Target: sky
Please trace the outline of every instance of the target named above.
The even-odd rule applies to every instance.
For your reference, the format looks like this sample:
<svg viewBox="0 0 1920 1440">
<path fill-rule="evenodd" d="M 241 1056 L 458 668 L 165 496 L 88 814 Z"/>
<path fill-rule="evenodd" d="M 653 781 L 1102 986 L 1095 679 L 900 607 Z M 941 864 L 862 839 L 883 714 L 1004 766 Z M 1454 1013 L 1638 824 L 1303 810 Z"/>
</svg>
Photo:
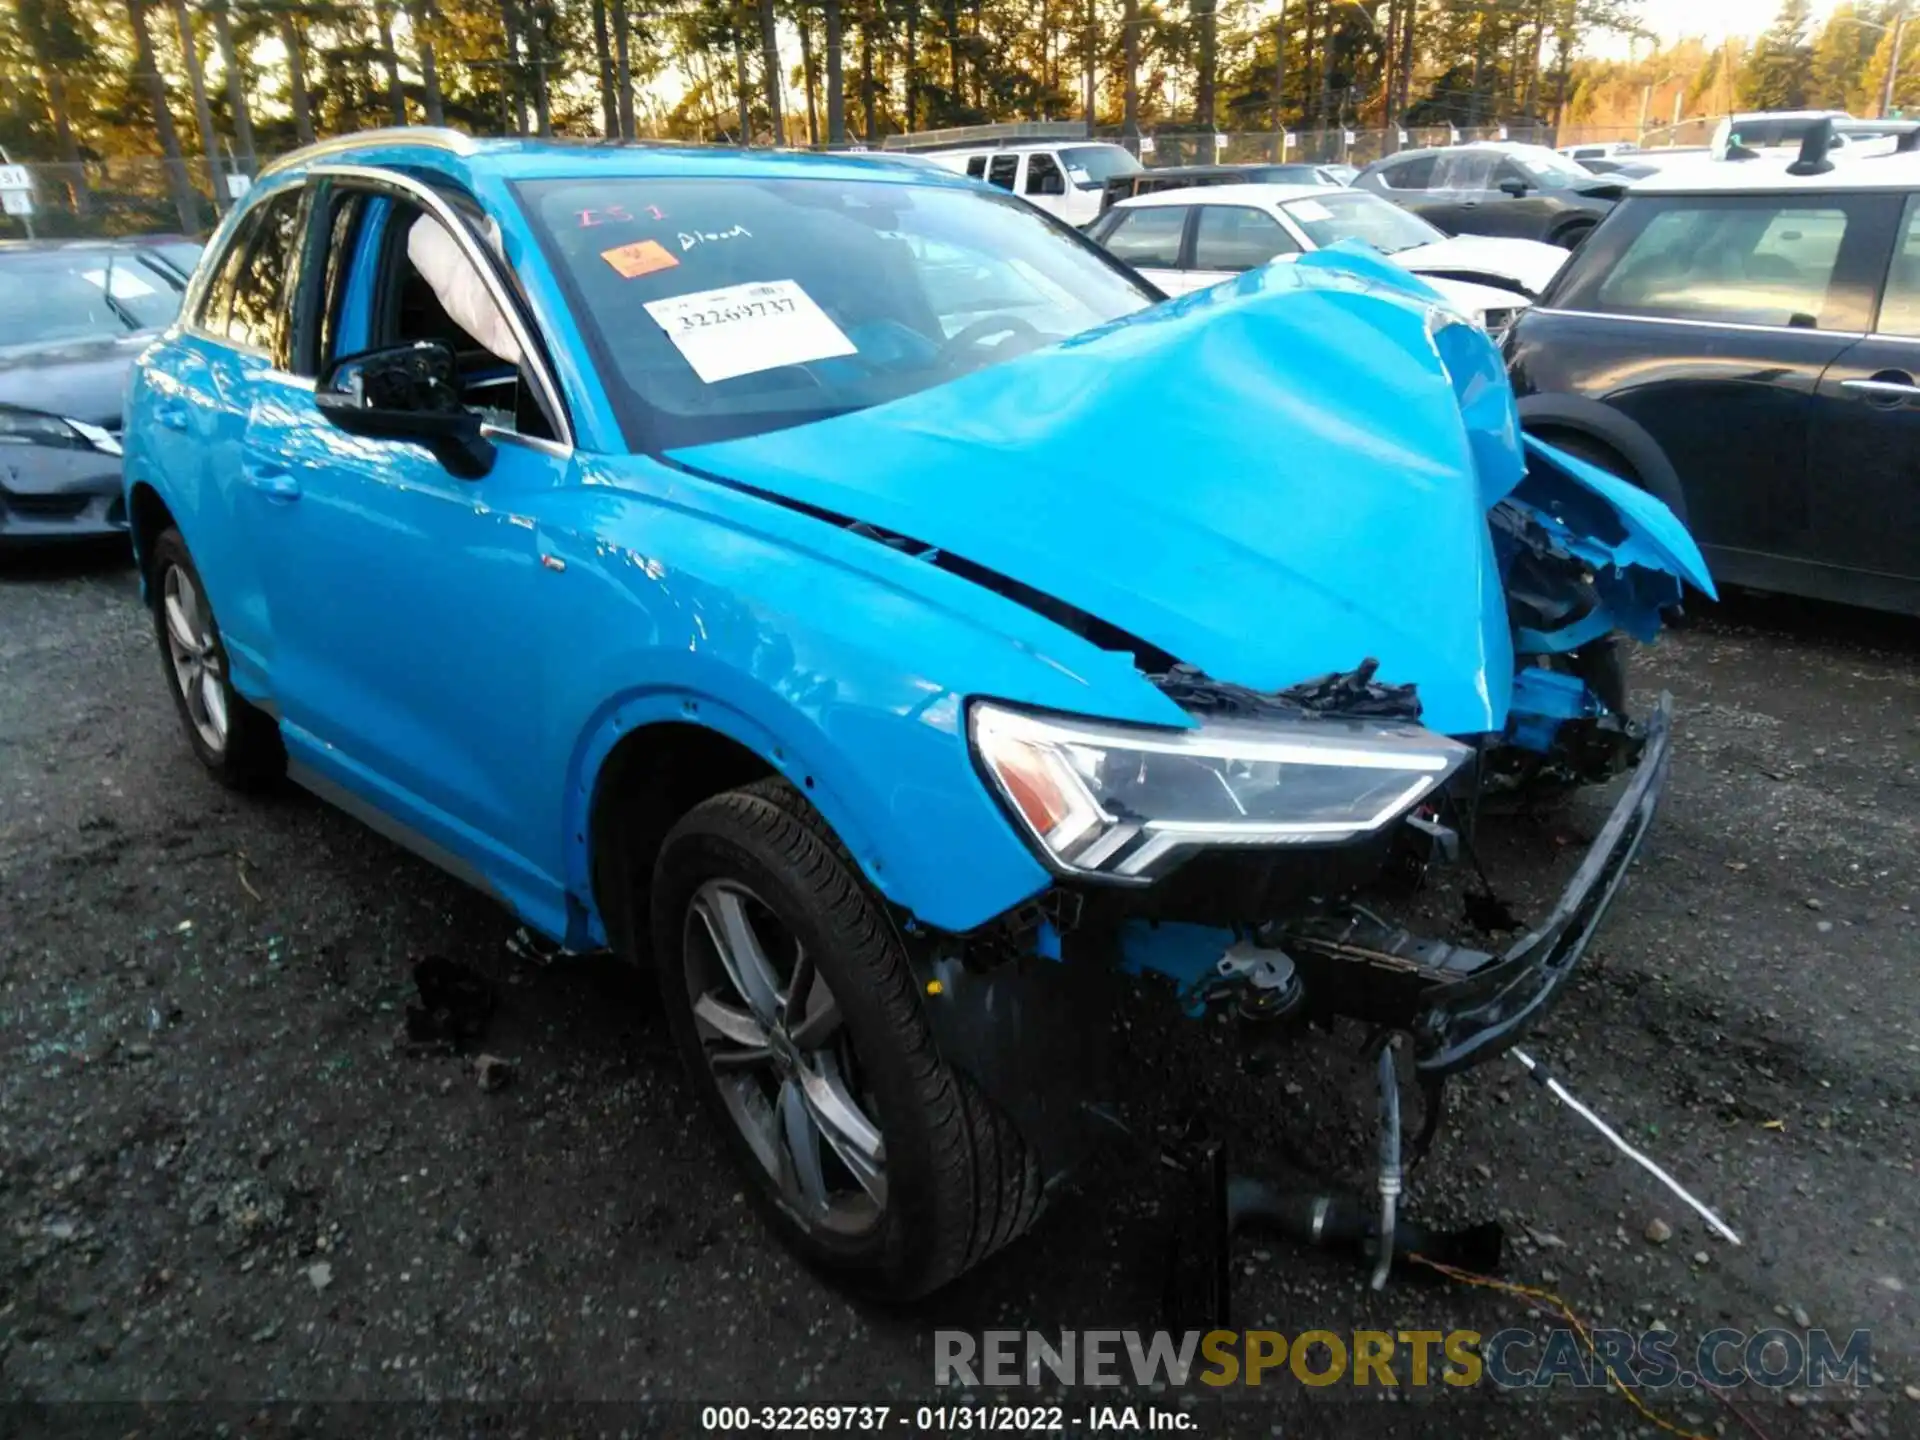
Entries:
<svg viewBox="0 0 1920 1440">
<path fill-rule="evenodd" d="M 1712 43 L 1734 36 L 1756 36 L 1771 23 L 1778 7 L 1777 0 L 1646 0 L 1641 11 L 1646 25 L 1666 44 L 1694 34 Z M 1629 48 L 1626 40 L 1595 37 L 1587 52 L 1605 58 L 1625 58 Z M 1811 8 L 1816 32 L 1839 0 L 1813 0 Z"/>
</svg>

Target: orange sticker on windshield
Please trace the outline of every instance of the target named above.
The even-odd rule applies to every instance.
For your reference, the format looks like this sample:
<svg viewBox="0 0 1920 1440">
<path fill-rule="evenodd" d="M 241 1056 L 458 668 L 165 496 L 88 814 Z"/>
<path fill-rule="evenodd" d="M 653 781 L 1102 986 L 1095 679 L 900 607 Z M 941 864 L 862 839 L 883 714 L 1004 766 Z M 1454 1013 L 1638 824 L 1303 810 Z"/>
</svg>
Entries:
<svg viewBox="0 0 1920 1440">
<path fill-rule="evenodd" d="M 621 246 L 601 252 L 601 257 L 624 278 L 634 278 L 679 265 L 679 260 L 658 242 L 649 239 Z"/>
</svg>

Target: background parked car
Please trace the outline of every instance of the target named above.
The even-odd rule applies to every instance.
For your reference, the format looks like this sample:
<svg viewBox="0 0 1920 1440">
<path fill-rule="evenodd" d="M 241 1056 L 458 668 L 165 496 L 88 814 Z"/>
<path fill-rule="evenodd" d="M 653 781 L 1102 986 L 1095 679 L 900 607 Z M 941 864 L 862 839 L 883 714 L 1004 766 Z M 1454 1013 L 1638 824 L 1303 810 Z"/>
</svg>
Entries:
<svg viewBox="0 0 1920 1440">
<path fill-rule="evenodd" d="M 1363 240 L 1407 269 L 1422 274 L 1477 323 L 1498 334 L 1531 299 L 1546 288 L 1567 257 L 1562 249 L 1530 241 L 1470 236 L 1451 238 L 1417 217 L 1368 192 L 1312 186 L 1246 185 L 1160 193 L 1122 201 L 1089 230 L 1089 236 L 1171 295 L 1201 289 L 1276 258 L 1287 259 L 1346 240 Z"/>
<path fill-rule="evenodd" d="M 1826 173 L 1796 176 L 1764 160 L 1682 166 L 1638 182 L 1541 301 L 1514 325 L 1505 348 L 1528 428 L 1636 479 L 1688 516 L 1719 578 L 1737 584 L 1920 614 L 1920 213 L 1920 154 L 1836 159 Z"/>
<path fill-rule="evenodd" d="M 1375 162 L 1363 170 L 1354 185 L 1382 194 L 1447 232 L 1526 238 L 1572 248 L 1608 213 L 1619 194 L 1619 185 L 1546 147 L 1502 142 L 1405 151 Z"/>
<path fill-rule="evenodd" d="M 1287 163 L 1283 164 L 1199 165 L 1159 167 L 1111 177 L 1104 187 L 1101 210 L 1103 214 L 1122 199 L 1170 190 L 1222 185 L 1271 184 L 1347 187 L 1360 172 L 1353 166 Z"/>
<path fill-rule="evenodd" d="M 945 149 L 922 152 L 928 160 L 1018 195 L 1074 227 L 1084 226 L 1101 212 L 1103 187 L 1114 176 L 1135 173 L 1142 168 L 1137 158 L 1122 146 L 1113 143 L 1034 141 Z"/>
<path fill-rule="evenodd" d="M 171 258 L 140 243 L 0 243 L 0 545 L 125 532 L 127 519 L 120 493 L 122 408 L 129 370 L 155 332 L 171 323 L 179 311 L 187 277 Z"/>
</svg>

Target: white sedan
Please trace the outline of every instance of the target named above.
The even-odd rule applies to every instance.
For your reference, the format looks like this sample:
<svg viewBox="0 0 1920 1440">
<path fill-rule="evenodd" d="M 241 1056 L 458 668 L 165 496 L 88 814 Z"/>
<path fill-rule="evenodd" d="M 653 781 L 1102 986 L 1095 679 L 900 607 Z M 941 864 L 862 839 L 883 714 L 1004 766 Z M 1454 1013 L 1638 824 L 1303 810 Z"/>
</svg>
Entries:
<svg viewBox="0 0 1920 1440">
<path fill-rule="evenodd" d="M 1564 248 L 1528 240 L 1477 236 L 1449 237 L 1426 221 L 1367 191 L 1308 186 L 1259 184 L 1166 191 L 1123 200 L 1087 230 L 1090 237 L 1171 296 L 1207 287 L 1273 260 L 1285 260 L 1350 239 L 1363 240 L 1405 268 L 1421 275 L 1465 314 L 1497 335 L 1543 291 L 1569 255 Z"/>
</svg>

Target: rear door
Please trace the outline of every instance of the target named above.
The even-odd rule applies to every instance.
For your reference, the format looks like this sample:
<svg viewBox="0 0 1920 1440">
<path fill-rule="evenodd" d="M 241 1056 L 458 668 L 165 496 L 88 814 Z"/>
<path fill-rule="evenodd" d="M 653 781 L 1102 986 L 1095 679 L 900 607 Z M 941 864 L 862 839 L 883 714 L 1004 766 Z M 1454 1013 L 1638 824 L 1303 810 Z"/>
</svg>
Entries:
<svg viewBox="0 0 1920 1440">
<path fill-rule="evenodd" d="M 1300 253 L 1301 246 L 1273 215 L 1261 209 L 1243 205 L 1209 204 L 1197 207 L 1190 261 L 1185 273 L 1191 289 L 1215 285 L 1279 257 L 1291 257 Z"/>
<path fill-rule="evenodd" d="M 1873 331 L 1846 349 L 1821 377 L 1817 393 L 1810 461 L 1810 488 L 1814 497 L 1810 550 L 1816 562 L 1858 572 L 1852 585 L 1877 587 L 1876 576 L 1897 576 L 1908 595 L 1901 609 L 1915 606 L 1909 585 L 1920 578 L 1920 195 L 1906 198 Z M 1861 594 L 1873 603 L 1901 604 L 1895 597 Z"/>
<path fill-rule="evenodd" d="M 1471 149 L 1443 152 L 1436 161 L 1425 204 L 1418 212 L 1431 223 L 1450 233 L 1499 233 L 1486 228 L 1491 221 L 1481 212 L 1493 200 L 1506 198 L 1491 188 L 1496 156 L 1494 152 Z"/>
<path fill-rule="evenodd" d="M 1812 436 L 1820 377 L 1866 331 L 1898 196 L 1796 192 L 1742 195 L 1659 195 L 1633 198 L 1582 248 L 1536 312 L 1523 319 L 1509 361 L 1521 392 L 1566 392 L 1603 401 L 1635 421 L 1660 445 L 1679 476 L 1694 529 L 1722 579 L 1769 588 L 1802 588 L 1781 570 L 1811 560 L 1816 550 Z"/>
<path fill-rule="evenodd" d="M 292 184 L 260 196 L 247 207 L 218 256 L 193 314 L 148 373 L 149 396 L 137 421 L 148 428 L 155 457 L 163 468 L 167 493 L 219 619 L 235 686 L 251 698 L 270 695 L 272 636 L 264 582 L 268 567 L 252 539 L 261 493 L 242 452 L 244 433 L 260 382 L 285 362 L 288 305 L 304 198 L 302 188 Z"/>
</svg>

